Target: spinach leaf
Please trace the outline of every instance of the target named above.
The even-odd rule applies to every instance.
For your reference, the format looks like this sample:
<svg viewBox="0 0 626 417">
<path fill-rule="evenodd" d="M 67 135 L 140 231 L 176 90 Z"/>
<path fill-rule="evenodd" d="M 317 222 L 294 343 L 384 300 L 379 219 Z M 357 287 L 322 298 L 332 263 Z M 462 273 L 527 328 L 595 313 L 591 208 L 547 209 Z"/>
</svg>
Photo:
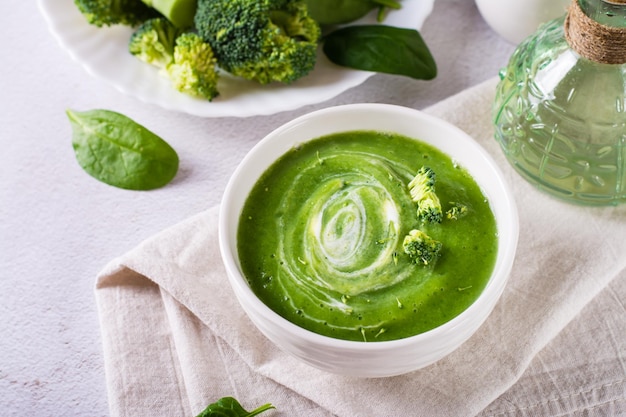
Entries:
<svg viewBox="0 0 626 417">
<path fill-rule="evenodd" d="M 66 112 L 73 129 L 72 143 L 78 163 L 87 173 L 102 182 L 120 188 L 134 190 L 149 190 L 161 187 L 170 182 L 176 174 L 179 164 L 178 155 L 170 145 L 158 136 L 126 116 L 112 111 L 99 109 L 79 112 L 68 109 Z"/>
<path fill-rule="evenodd" d="M 225 397 L 210 405 L 196 417 L 252 417 L 275 407 L 268 403 L 252 411 L 247 411 L 239 404 L 237 400 L 231 397 Z"/>
<path fill-rule="evenodd" d="M 335 30 L 324 38 L 323 50 L 326 56 L 335 64 L 356 69 L 384 73 L 408 76 L 417 79 L 429 80 L 435 78 L 437 73 L 436 64 L 426 44 L 417 30 L 381 25 L 363 25 L 359 26 L 350 26 Z"/>
</svg>

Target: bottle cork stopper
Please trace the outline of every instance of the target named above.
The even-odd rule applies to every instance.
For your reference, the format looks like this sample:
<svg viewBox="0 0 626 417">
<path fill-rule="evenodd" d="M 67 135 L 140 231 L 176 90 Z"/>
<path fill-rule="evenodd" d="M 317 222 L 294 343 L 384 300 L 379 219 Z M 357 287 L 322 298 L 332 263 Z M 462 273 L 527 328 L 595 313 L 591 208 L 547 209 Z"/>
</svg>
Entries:
<svg viewBox="0 0 626 417">
<path fill-rule="evenodd" d="M 601 24 L 597 22 L 585 14 L 581 8 L 577 0 L 572 0 L 564 25 L 565 37 L 571 48 L 583 57 L 596 62 L 606 64 L 622 64 L 626 63 L 626 28 L 613 27 Z M 610 0 L 606 2 L 617 4 L 626 4 L 626 0 Z"/>
</svg>

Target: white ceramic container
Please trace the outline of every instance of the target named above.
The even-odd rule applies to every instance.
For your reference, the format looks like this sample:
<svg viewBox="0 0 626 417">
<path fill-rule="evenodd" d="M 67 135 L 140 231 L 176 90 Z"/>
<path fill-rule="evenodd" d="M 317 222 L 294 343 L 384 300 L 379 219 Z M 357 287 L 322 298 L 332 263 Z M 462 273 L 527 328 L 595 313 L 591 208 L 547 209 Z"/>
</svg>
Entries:
<svg viewBox="0 0 626 417">
<path fill-rule="evenodd" d="M 501 295 L 513 264 L 518 238 L 518 217 L 513 197 L 500 171 L 492 159 L 471 137 L 452 125 L 416 110 L 397 106 L 380 104 L 354 104 L 324 109 L 300 117 L 280 127 L 261 140 L 246 156 L 235 171 L 226 188 L 220 211 L 219 232 L 220 248 L 230 283 L 242 307 L 259 330 L 279 348 L 308 364 L 325 371 L 356 377 L 384 377 L 408 373 L 433 363 L 449 354 L 470 338 L 488 317 Z M 314 333 L 297 326 L 278 315 L 257 298 L 248 285 L 241 271 L 236 240 L 239 217 L 248 194 L 261 174 L 278 158 L 297 144 L 325 135 L 349 130 L 373 130 L 393 132 L 421 140 L 438 148 L 468 170 L 483 190 L 495 215 L 499 235 L 498 254 L 494 270 L 486 287 L 480 296 L 468 309 L 452 320 L 428 332 L 399 340 L 379 342 L 364 342 L 340 340 Z"/>
<path fill-rule="evenodd" d="M 518 44 L 527 37 L 534 33 L 541 24 L 558 17 L 565 15 L 568 6 L 572 0 L 475 0 L 478 8 L 481 14 L 485 20 L 493 30 L 505 39 L 514 44 Z"/>
</svg>

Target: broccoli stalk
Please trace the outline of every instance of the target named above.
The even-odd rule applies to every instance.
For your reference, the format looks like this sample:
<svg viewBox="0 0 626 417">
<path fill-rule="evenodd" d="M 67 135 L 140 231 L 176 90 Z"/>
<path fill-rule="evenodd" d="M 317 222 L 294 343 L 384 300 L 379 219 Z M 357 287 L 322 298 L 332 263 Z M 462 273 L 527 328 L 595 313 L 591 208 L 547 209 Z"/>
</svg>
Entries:
<svg viewBox="0 0 626 417">
<path fill-rule="evenodd" d="M 374 3 L 378 5 L 378 9 L 377 20 L 379 22 L 383 22 L 387 15 L 389 9 L 393 9 L 397 10 L 401 9 L 401 5 L 398 1 L 394 0 L 373 0 Z"/>
<path fill-rule="evenodd" d="M 442 243 L 433 239 L 420 230 L 415 229 L 410 231 L 403 241 L 403 248 L 405 253 L 411 258 L 413 263 L 426 266 L 432 264 L 439 258 L 442 247 Z"/>
<path fill-rule="evenodd" d="M 309 16 L 304 0 L 198 0 L 197 11 L 195 17 L 195 27 L 199 35 L 212 46 L 219 66 L 234 75 L 264 84 L 272 82 L 290 83 L 309 73 L 315 65 L 318 42 L 321 32 L 318 24 Z"/>
<path fill-rule="evenodd" d="M 410 195 L 413 202 L 417 203 L 417 215 L 420 220 L 435 223 L 440 223 L 443 217 L 441 205 L 439 198 L 435 193 L 435 172 L 429 167 L 421 167 L 415 176 L 410 182 L 408 186 Z"/>
<path fill-rule="evenodd" d="M 130 26 L 136 26 L 149 19 L 158 16 L 158 12 L 154 9 L 143 3 L 142 0 L 75 0 L 75 4 L 86 19 L 91 24 L 99 27 L 119 24 Z"/>
<path fill-rule="evenodd" d="M 163 16 L 144 22 L 133 34 L 129 42 L 129 52 L 139 59 L 160 69 L 162 74 L 168 77 L 177 90 L 190 95 L 206 99 L 210 101 L 218 95 L 217 85 L 218 77 L 215 58 L 210 45 L 202 40 L 197 34 L 181 30 Z"/>
<path fill-rule="evenodd" d="M 177 27 L 184 29 L 192 27 L 197 5 L 197 0 L 140 0 L 147 5 L 153 8 L 159 12 Z"/>
</svg>

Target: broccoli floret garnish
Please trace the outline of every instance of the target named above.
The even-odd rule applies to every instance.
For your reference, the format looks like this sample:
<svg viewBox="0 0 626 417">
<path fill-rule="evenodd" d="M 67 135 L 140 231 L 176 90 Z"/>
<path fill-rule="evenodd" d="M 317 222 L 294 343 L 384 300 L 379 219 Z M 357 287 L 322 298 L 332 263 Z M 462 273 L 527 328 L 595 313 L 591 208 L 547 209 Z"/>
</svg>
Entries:
<svg viewBox="0 0 626 417">
<path fill-rule="evenodd" d="M 210 45 L 202 40 L 196 33 L 182 31 L 164 17 L 147 20 L 139 27 L 131 37 L 129 44 L 129 52 L 139 59 L 160 69 L 162 73 L 170 79 L 177 90 L 193 96 L 205 98 L 210 101 L 218 95 L 217 85 L 218 77 L 215 58 Z"/>
<path fill-rule="evenodd" d="M 420 230 L 415 229 L 410 231 L 403 241 L 403 248 L 405 253 L 411 258 L 413 263 L 420 265 L 431 265 L 439 258 L 442 247 L 442 243 L 433 239 Z"/>
<path fill-rule="evenodd" d="M 129 43 L 129 52 L 140 60 L 157 67 L 164 70 L 173 60 L 174 50 L 177 38 L 185 32 L 173 25 L 170 21 L 163 17 L 149 19 L 139 26 L 131 36 Z"/>
<path fill-rule="evenodd" d="M 433 223 L 441 223 L 443 215 L 440 201 L 435 192 L 435 172 L 429 167 L 422 166 L 418 171 L 414 178 L 410 182 L 408 186 L 410 195 L 413 202 L 417 203 L 417 214 L 419 219 Z"/>
<path fill-rule="evenodd" d="M 167 72 L 173 84 L 178 91 L 194 96 L 204 98 L 210 101 L 219 95 L 217 87 L 218 79 L 218 74 L 216 68 L 217 63 L 212 50 L 208 43 L 204 42 L 196 33 L 186 33 L 177 38 L 174 53 L 174 61 L 167 68 Z"/>
<path fill-rule="evenodd" d="M 86 19 L 91 24 L 99 27 L 119 24 L 130 26 L 135 26 L 140 24 L 146 20 L 159 15 L 157 11 L 144 3 L 140 0 L 75 0 L 75 4 Z"/>
<path fill-rule="evenodd" d="M 446 217 L 449 219 L 453 220 L 457 220 L 467 214 L 468 210 L 467 206 L 464 205 L 460 203 L 452 202 L 451 201 L 452 206 L 446 213 Z"/>
<path fill-rule="evenodd" d="M 220 67 L 234 75 L 264 84 L 274 82 L 290 83 L 309 73 L 315 65 L 318 42 L 321 32 L 318 24 L 309 16 L 304 0 L 198 0 L 198 6 L 194 21 L 196 30 L 201 37 L 212 46 Z"/>
</svg>

